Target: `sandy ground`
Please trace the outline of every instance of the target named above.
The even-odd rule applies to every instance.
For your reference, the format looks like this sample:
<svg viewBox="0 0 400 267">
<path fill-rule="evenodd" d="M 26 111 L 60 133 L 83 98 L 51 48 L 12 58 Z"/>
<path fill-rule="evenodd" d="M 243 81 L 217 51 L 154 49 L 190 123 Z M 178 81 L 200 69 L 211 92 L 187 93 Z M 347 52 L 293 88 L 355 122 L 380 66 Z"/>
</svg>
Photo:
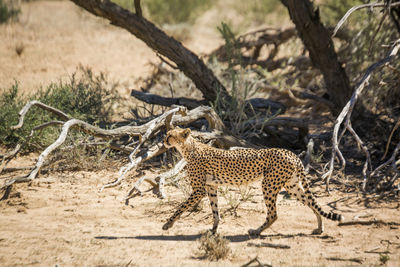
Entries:
<svg viewBox="0 0 400 267">
<path fill-rule="evenodd" d="M 166 187 L 168 198 L 163 200 L 157 198 L 150 192 L 131 200 L 128 206 L 124 204 L 123 198 L 133 181 L 119 188 L 107 189 L 101 193 L 97 192 L 101 186 L 115 178 L 116 172 L 101 171 L 55 174 L 41 177 L 31 185 L 18 185 L 16 190 L 12 192 L 9 200 L 0 202 L 0 266 L 9 266 L 123 266 L 151 266 L 240 266 L 257 256 L 261 262 L 279 266 L 352 266 L 361 264 L 351 261 L 356 259 L 361 261 L 363 266 L 379 266 L 380 252 L 390 251 L 387 266 L 400 266 L 400 232 L 398 226 L 373 225 L 365 226 L 339 226 L 334 222 L 325 220 L 325 232 L 317 237 L 309 233 L 316 227 L 316 221 L 312 211 L 295 200 L 285 199 L 280 194 L 278 206 L 278 221 L 258 239 L 250 239 L 247 233 L 247 229 L 258 227 L 265 217 L 261 193 L 256 183 L 251 201 L 244 202 L 238 209 L 236 217 L 228 211 L 230 207 L 225 197 L 220 196 L 220 208 L 223 218 L 218 231 L 230 241 L 229 246 L 232 251 L 228 258 L 217 262 L 202 259 L 202 253 L 198 248 L 200 234 L 211 227 L 212 218 L 208 200 L 203 200 L 202 209 L 189 215 L 185 214 L 169 231 L 163 231 L 161 227 L 177 205 L 186 198 L 180 189 L 170 186 Z M 334 191 L 328 198 L 321 187 L 312 189 L 319 196 L 318 200 L 326 209 L 330 209 L 328 204 L 334 205 L 348 219 L 398 221 L 399 207 L 397 203 L 383 205 L 372 203 L 372 209 L 356 203 L 359 197 Z M 288 245 L 290 249 L 281 249 L 253 246 L 265 243 Z M 345 261 L 333 261 L 328 258 L 339 258 Z"/>
<path fill-rule="evenodd" d="M 96 17 L 76 6 L 71 1 L 36 1 L 23 4 L 20 22 L 6 25 L 0 25 L 0 56 L 1 60 L 0 69 L 0 88 L 8 88 L 15 80 L 19 81 L 21 92 L 28 93 L 37 90 L 41 86 L 45 86 L 51 82 L 56 82 L 60 79 L 68 79 L 79 65 L 88 66 L 96 73 L 103 72 L 109 75 L 110 79 L 124 83 L 128 87 L 133 85 L 136 79 L 148 73 L 150 69 L 148 61 L 157 61 L 155 54 L 141 41 L 126 31 L 109 25 L 105 20 Z M 24 49 L 19 57 L 15 50 L 18 46 Z M 127 88 L 120 93 L 129 95 L 130 90 Z"/>
<path fill-rule="evenodd" d="M 379 266 L 381 253 L 389 255 L 387 266 L 400 266 L 400 231 L 397 225 L 363 225 L 339 226 L 334 222 L 325 220 L 325 233 L 319 236 L 309 234 L 316 226 L 315 217 L 311 211 L 294 200 L 289 200 L 279 196 L 278 221 L 258 239 L 250 239 L 246 230 L 260 226 L 266 216 L 259 187 L 254 190 L 255 196 L 240 206 L 235 217 L 228 210 L 230 206 L 224 197 L 220 197 L 222 220 L 218 231 L 230 241 L 231 254 L 227 259 L 216 262 L 203 259 L 198 248 L 200 234 L 211 227 L 212 220 L 208 200 L 204 200 L 201 210 L 184 216 L 168 231 L 161 231 L 162 225 L 185 196 L 182 190 L 171 186 L 166 187 L 168 199 L 158 199 L 150 192 L 131 200 L 130 205 L 125 205 L 123 198 L 134 182 L 129 181 L 121 187 L 97 191 L 102 185 L 116 178 L 117 169 L 94 172 L 56 173 L 42 176 L 33 183 L 17 185 L 9 200 L 0 202 L 0 266 L 228 266 L 240 266 L 257 256 L 261 262 L 279 266 Z M 0 26 L 0 89 L 7 88 L 18 79 L 22 92 L 29 93 L 56 80 L 68 78 L 79 64 L 90 67 L 96 72 L 107 72 L 111 78 L 123 83 L 121 94 L 129 95 L 129 87 L 135 86 L 136 79 L 149 73 L 148 61 L 158 61 L 154 53 L 139 40 L 123 30 L 118 29 L 78 8 L 68 1 L 34 1 L 22 4 L 22 15 L 19 23 Z M 328 197 L 319 185 L 313 189 L 324 208 L 329 210 L 331 205 L 346 216 L 346 220 L 380 220 L 399 223 L 399 203 L 368 202 L 360 196 L 335 191 Z M 219 14 L 215 10 L 208 12 L 199 20 L 204 27 L 194 27 L 190 34 L 199 38 L 189 38 L 184 44 L 197 53 L 210 51 L 221 43 L 215 30 L 210 30 L 210 25 L 214 26 L 212 20 Z M 32 165 L 34 156 L 13 161 L 10 166 Z M 289 245 L 289 250 L 254 246 L 265 243 Z M 17 46 L 24 47 L 21 56 L 16 55 Z M 331 258 L 338 258 L 343 261 L 335 261 Z M 362 264 L 353 261 L 358 259 Z"/>
<path fill-rule="evenodd" d="M 79 65 L 88 66 L 96 73 L 102 72 L 108 74 L 109 78 L 123 84 L 125 89 L 120 92 L 129 96 L 129 88 L 136 85 L 136 80 L 147 75 L 151 69 L 149 62 L 160 62 L 155 53 L 140 40 L 124 30 L 110 25 L 106 20 L 94 16 L 69 1 L 35 1 L 28 3 L 22 3 L 22 12 L 18 23 L 0 25 L 0 89 L 9 88 L 15 81 L 19 82 L 21 91 L 27 93 L 38 90 L 40 86 L 45 86 L 60 79 L 68 79 Z M 192 28 L 185 44 L 190 49 L 200 54 L 210 52 L 222 42 L 218 35 L 215 25 L 209 26 L 217 14 L 211 11 L 199 19 L 202 26 Z M 19 47 L 23 49 L 20 57 L 16 52 Z M 189 36 L 202 36 L 195 40 Z"/>
</svg>

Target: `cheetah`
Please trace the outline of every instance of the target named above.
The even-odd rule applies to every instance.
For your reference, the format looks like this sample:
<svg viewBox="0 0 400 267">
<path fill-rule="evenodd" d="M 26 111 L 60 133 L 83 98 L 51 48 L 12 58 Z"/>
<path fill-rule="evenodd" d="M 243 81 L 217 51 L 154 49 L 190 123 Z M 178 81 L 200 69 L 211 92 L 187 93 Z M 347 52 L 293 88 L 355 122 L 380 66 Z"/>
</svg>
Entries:
<svg viewBox="0 0 400 267">
<path fill-rule="evenodd" d="M 216 233 L 219 221 L 217 190 L 219 185 L 231 185 L 238 186 L 250 183 L 262 179 L 262 190 L 267 211 L 267 216 L 265 221 L 259 228 L 247 230 L 251 236 L 257 236 L 277 220 L 277 210 L 276 205 L 278 192 L 284 187 L 289 194 L 312 209 L 317 218 L 318 226 L 312 234 L 321 234 L 324 229 L 321 215 L 331 220 L 342 221 L 344 216 L 331 212 L 324 212 L 317 203 L 309 188 L 309 184 L 306 178 L 306 174 L 301 160 L 292 152 L 285 149 L 272 148 L 264 149 L 251 149 L 225 150 L 212 147 L 195 140 L 191 135 L 191 129 L 176 128 L 168 132 L 164 140 L 165 148 L 176 148 L 187 162 L 187 171 L 192 191 L 191 195 L 179 207 L 163 226 L 163 230 L 170 229 L 182 213 L 193 207 L 208 194 L 213 216 L 213 222 L 212 233 Z"/>
</svg>

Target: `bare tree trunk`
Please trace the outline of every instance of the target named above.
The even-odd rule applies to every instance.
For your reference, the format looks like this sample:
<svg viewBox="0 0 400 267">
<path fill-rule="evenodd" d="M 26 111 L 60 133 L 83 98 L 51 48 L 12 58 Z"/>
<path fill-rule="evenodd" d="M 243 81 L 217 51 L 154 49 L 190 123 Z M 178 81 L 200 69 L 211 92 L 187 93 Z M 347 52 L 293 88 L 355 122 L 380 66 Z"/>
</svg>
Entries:
<svg viewBox="0 0 400 267">
<path fill-rule="evenodd" d="M 328 31 L 323 25 L 320 20 L 319 14 L 319 10 L 314 8 L 312 4 L 309 0 L 280 0 L 288 9 L 291 19 L 296 26 L 298 33 L 309 53 L 313 64 L 322 72 L 326 85 L 330 99 L 334 104 L 333 112 L 337 114 L 341 111 L 351 96 L 352 90 L 350 86 L 349 80 L 344 70 L 338 61 L 332 40 Z"/>
<path fill-rule="evenodd" d="M 161 55 L 166 57 L 175 63 L 182 72 L 193 81 L 196 86 L 202 93 L 205 99 L 209 101 L 215 101 L 219 93 L 223 97 L 229 97 L 229 95 L 224 87 L 211 71 L 198 56 L 186 48 L 179 42 L 166 34 L 150 22 L 141 16 L 140 11 L 136 14 L 124 9 L 108 0 L 70 0 L 93 14 L 110 20 L 111 24 L 124 28 L 147 44 L 151 48 Z M 140 1 L 135 1 L 137 6 Z"/>
</svg>

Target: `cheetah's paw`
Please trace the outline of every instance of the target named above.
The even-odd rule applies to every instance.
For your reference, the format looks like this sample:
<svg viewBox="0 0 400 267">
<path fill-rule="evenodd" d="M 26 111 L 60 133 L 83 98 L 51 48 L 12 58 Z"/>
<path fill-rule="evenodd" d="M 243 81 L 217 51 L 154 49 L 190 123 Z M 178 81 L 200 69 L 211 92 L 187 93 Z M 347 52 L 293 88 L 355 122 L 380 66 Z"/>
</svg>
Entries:
<svg viewBox="0 0 400 267">
<path fill-rule="evenodd" d="M 312 235 L 319 235 L 323 233 L 323 229 L 319 228 L 316 229 L 315 228 L 312 232 Z"/>
</svg>

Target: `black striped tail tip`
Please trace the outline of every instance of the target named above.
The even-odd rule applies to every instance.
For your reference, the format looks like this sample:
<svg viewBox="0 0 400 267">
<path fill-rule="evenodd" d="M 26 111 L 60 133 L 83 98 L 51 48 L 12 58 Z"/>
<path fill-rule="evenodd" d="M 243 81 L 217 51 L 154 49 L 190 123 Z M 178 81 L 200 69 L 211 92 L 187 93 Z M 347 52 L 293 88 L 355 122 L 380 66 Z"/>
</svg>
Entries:
<svg viewBox="0 0 400 267">
<path fill-rule="evenodd" d="M 342 222 L 344 219 L 343 215 L 335 213 L 331 213 L 333 212 L 329 213 L 328 212 L 327 218 L 332 220 Z"/>
</svg>

